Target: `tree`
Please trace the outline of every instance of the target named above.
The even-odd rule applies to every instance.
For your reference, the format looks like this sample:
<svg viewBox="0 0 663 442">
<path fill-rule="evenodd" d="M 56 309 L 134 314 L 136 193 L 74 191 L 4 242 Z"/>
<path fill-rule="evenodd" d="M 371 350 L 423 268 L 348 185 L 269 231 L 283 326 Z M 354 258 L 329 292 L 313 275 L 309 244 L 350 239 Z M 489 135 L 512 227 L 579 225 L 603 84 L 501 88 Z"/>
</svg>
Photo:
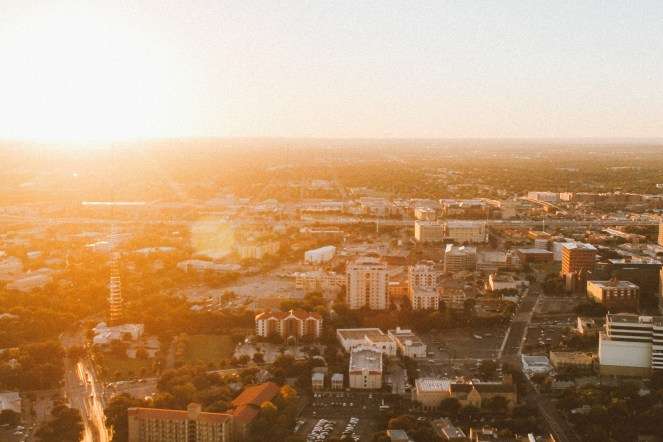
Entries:
<svg viewBox="0 0 663 442">
<path fill-rule="evenodd" d="M 491 398 L 485 402 L 484 407 L 489 410 L 495 413 L 503 413 L 507 411 L 508 407 L 508 401 L 505 397 L 501 396 L 496 396 Z"/>
<path fill-rule="evenodd" d="M 260 364 L 264 363 L 264 356 L 262 353 L 258 352 L 255 352 L 253 356 L 253 360 L 256 364 Z"/>
<path fill-rule="evenodd" d="M 7 425 L 10 427 L 15 427 L 20 421 L 20 414 L 15 412 L 10 409 L 5 409 L 0 412 L 0 425 Z"/>
<path fill-rule="evenodd" d="M 83 425 L 79 411 L 63 405 L 59 405 L 54 407 L 51 413 L 51 419 L 40 426 L 36 433 L 37 439 L 42 442 L 79 442 L 83 432 Z"/>
<path fill-rule="evenodd" d="M 447 398 L 442 400 L 439 406 L 439 411 L 443 416 L 452 417 L 456 417 L 461 408 L 460 402 L 455 398 Z"/>
<path fill-rule="evenodd" d="M 141 407 L 145 406 L 145 401 L 131 397 L 131 396 L 125 393 L 113 397 L 104 411 L 107 418 L 106 425 L 108 428 L 113 430 L 113 442 L 128 442 L 128 421 L 127 410 L 131 407 Z"/>
<path fill-rule="evenodd" d="M 494 378 L 497 372 L 497 364 L 492 360 L 484 360 L 480 363 L 479 370 L 480 374 L 483 379 L 490 379 Z"/>
</svg>

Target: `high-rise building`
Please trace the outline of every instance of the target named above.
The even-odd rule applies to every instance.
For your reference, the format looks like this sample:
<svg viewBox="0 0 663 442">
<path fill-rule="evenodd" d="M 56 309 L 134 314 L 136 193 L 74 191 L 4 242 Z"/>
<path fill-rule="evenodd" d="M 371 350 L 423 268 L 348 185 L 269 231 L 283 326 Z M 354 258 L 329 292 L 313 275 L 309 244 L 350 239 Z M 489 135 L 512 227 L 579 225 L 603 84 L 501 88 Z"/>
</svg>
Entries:
<svg viewBox="0 0 663 442">
<path fill-rule="evenodd" d="M 438 279 L 443 273 L 441 269 L 432 261 L 425 261 L 408 267 L 408 279 L 410 288 L 414 288 L 433 289 L 437 288 Z"/>
<path fill-rule="evenodd" d="M 450 273 L 464 271 L 476 271 L 477 255 L 476 247 L 466 246 L 456 246 L 452 244 L 448 244 L 445 249 L 444 262 L 444 273 Z"/>
<path fill-rule="evenodd" d="M 663 220 L 660 224 L 659 222 L 658 240 L 658 245 L 663 246 Z"/>
<path fill-rule="evenodd" d="M 370 257 L 362 257 L 348 264 L 346 271 L 347 280 L 346 287 L 347 303 L 350 309 L 359 309 L 363 307 L 367 307 L 373 310 L 385 310 L 388 306 L 388 292 L 389 280 L 387 264 L 378 258 Z"/>
<path fill-rule="evenodd" d="M 621 281 L 614 277 L 613 279 L 605 281 L 599 281 L 593 280 L 587 281 L 587 296 L 597 302 L 605 306 L 607 310 L 613 313 L 618 313 L 627 312 L 634 313 L 638 311 L 639 307 L 639 298 L 640 288 L 635 284 L 628 281 Z"/>
<path fill-rule="evenodd" d="M 129 408 L 127 412 L 128 416 L 128 442 L 229 442 L 233 440 L 232 429 L 232 415 L 227 413 L 215 413 L 203 412 L 200 404 L 191 403 L 186 410 L 157 409 L 149 408 Z"/>
<path fill-rule="evenodd" d="M 114 226 L 111 228 L 110 241 L 110 248 L 111 252 L 110 269 L 109 292 L 108 300 L 109 306 L 109 314 L 108 321 L 110 325 L 116 325 L 122 321 L 123 313 L 123 300 L 122 296 L 120 272 L 119 267 L 120 253 L 116 250 L 120 237 Z"/>
<path fill-rule="evenodd" d="M 641 316 L 630 314 L 608 314 L 606 318 L 605 331 L 599 334 L 599 356 L 601 375 L 648 376 L 652 370 L 663 370 L 663 317 Z"/>
<path fill-rule="evenodd" d="M 562 262 L 561 273 L 565 275 L 570 273 L 591 272 L 594 268 L 596 253 L 596 249 L 592 244 L 577 242 L 575 243 L 564 243 L 562 249 Z"/>
</svg>

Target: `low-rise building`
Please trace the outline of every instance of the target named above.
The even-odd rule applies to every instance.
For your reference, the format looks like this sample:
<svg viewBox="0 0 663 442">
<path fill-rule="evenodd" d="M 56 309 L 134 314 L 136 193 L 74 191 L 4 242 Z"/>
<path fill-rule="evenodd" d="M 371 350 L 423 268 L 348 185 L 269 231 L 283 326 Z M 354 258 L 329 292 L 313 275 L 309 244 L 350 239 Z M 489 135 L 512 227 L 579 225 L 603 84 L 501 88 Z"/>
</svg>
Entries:
<svg viewBox="0 0 663 442">
<path fill-rule="evenodd" d="M 337 337 L 344 350 L 349 353 L 356 348 L 372 348 L 388 356 L 397 356 L 396 344 L 390 337 L 377 328 L 357 328 L 355 329 L 337 329 Z"/>
<path fill-rule="evenodd" d="M 595 318 L 581 317 L 577 317 L 577 323 L 576 330 L 580 335 L 585 336 L 597 336 L 603 325 L 604 321 Z"/>
<path fill-rule="evenodd" d="M 105 322 L 101 322 L 93 328 L 94 335 L 93 340 L 93 345 L 97 345 L 101 346 L 108 345 L 114 341 L 122 341 L 131 340 L 135 341 L 142 337 L 144 330 L 144 324 L 122 324 L 114 326 L 108 326 Z"/>
<path fill-rule="evenodd" d="M 435 433 L 442 441 L 447 442 L 469 442 L 469 439 L 461 429 L 453 424 L 450 419 L 446 418 L 440 418 L 432 421 L 430 423 Z"/>
<path fill-rule="evenodd" d="M 295 285 L 296 289 L 308 292 L 318 291 L 327 292 L 339 292 L 346 283 L 346 275 L 330 271 L 318 270 L 305 272 L 297 272 L 292 275 L 295 277 Z"/>
<path fill-rule="evenodd" d="M 472 271 L 476 270 L 477 256 L 476 247 L 468 246 L 457 246 L 452 244 L 448 244 L 445 248 L 444 263 L 444 273 L 453 273 L 463 271 Z"/>
<path fill-rule="evenodd" d="M 551 372 L 553 368 L 548 357 L 541 355 L 528 355 L 522 354 L 521 359 L 522 369 L 524 373 L 528 375 L 541 374 L 547 374 Z"/>
<path fill-rule="evenodd" d="M 417 220 L 414 223 L 415 237 L 416 241 L 422 243 L 442 242 L 445 238 L 445 225 L 435 221 Z"/>
<path fill-rule="evenodd" d="M 533 263 L 548 262 L 553 262 L 553 253 L 545 249 L 535 248 L 521 248 L 516 250 L 522 265 Z"/>
<path fill-rule="evenodd" d="M 16 413 L 20 414 L 22 409 L 22 403 L 20 395 L 18 392 L 0 392 L 0 411 L 10 410 Z"/>
<path fill-rule="evenodd" d="M 334 390 L 343 390 L 344 386 L 344 375 L 341 373 L 333 373 L 331 377 L 331 389 Z"/>
<path fill-rule="evenodd" d="M 530 282 L 517 279 L 513 275 L 509 274 L 503 274 L 493 273 L 489 275 L 488 284 L 490 291 L 511 290 L 517 290 L 524 287 L 528 286 Z"/>
<path fill-rule="evenodd" d="M 446 224 L 446 237 L 459 244 L 470 243 L 482 243 L 487 241 L 486 225 L 484 222 L 474 221 L 448 221 Z"/>
<path fill-rule="evenodd" d="M 316 312 L 309 312 L 299 309 L 286 312 L 268 311 L 255 315 L 256 335 L 266 338 L 277 335 L 284 339 L 292 337 L 297 338 L 309 337 L 310 338 L 319 338 L 321 334 L 323 320 L 320 314 Z"/>
<path fill-rule="evenodd" d="M 336 251 L 336 247 L 331 245 L 315 249 L 306 251 L 304 255 L 304 261 L 308 264 L 321 264 L 329 261 L 335 257 Z"/>
<path fill-rule="evenodd" d="M 325 377 L 324 373 L 318 372 L 314 372 L 312 375 L 311 379 L 312 383 L 312 389 L 315 390 L 323 390 L 324 388 L 325 381 Z"/>
<path fill-rule="evenodd" d="M 388 330 L 388 335 L 396 344 L 398 350 L 402 356 L 412 358 L 424 358 L 427 354 L 427 346 L 420 338 L 409 329 L 402 329 L 398 327 L 394 330 Z"/>
<path fill-rule="evenodd" d="M 382 385 L 383 366 L 382 359 L 382 353 L 372 348 L 365 348 L 359 347 L 352 350 L 350 354 L 349 369 L 349 387 L 353 389 L 367 390 L 374 389 L 380 389 Z"/>
<path fill-rule="evenodd" d="M 415 387 L 412 392 L 412 400 L 418 402 L 424 410 L 436 410 L 444 399 L 452 398 L 457 399 L 462 406 L 470 405 L 480 408 L 493 399 L 498 396 L 505 399 L 510 410 L 517 402 L 517 391 L 510 378 L 505 378 L 504 382 L 454 382 L 448 379 L 419 378 L 415 382 Z"/>
<path fill-rule="evenodd" d="M 593 367 L 595 355 L 591 353 L 577 352 L 558 352 L 550 351 L 549 356 L 551 364 L 555 369 L 560 370 L 571 368 L 575 368 L 585 370 L 591 370 Z"/>
<path fill-rule="evenodd" d="M 621 281 L 614 278 L 607 281 L 599 281 L 593 280 L 587 281 L 587 296 L 596 302 L 605 306 L 607 310 L 614 313 L 627 312 L 633 313 L 639 311 L 639 287 L 634 283 L 627 281 Z"/>
</svg>

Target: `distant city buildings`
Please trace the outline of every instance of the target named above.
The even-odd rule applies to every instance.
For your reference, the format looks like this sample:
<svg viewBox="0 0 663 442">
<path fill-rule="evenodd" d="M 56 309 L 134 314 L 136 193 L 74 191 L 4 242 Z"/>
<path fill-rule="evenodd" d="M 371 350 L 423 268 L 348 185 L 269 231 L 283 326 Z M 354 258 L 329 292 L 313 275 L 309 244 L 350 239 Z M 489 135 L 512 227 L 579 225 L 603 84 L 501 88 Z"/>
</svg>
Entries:
<svg viewBox="0 0 663 442">
<path fill-rule="evenodd" d="M 445 238 L 445 226 L 437 221 L 421 220 L 416 220 L 414 224 L 414 235 L 417 242 L 422 243 L 427 243 L 442 242 Z"/>
<path fill-rule="evenodd" d="M 558 202 L 560 198 L 560 194 L 558 193 L 546 191 L 531 191 L 526 194 L 528 199 L 537 201 L 550 203 L 554 203 Z"/>
<path fill-rule="evenodd" d="M 640 291 L 639 287 L 631 282 L 618 280 L 616 277 L 606 281 L 595 281 L 593 280 L 587 281 L 587 296 L 596 302 L 605 306 L 607 310 L 613 313 L 629 312 L 632 313 L 638 312 L 639 308 L 639 297 Z"/>
<path fill-rule="evenodd" d="M 347 279 L 346 286 L 347 303 L 350 309 L 359 309 L 363 307 L 367 307 L 373 310 L 385 310 L 388 306 L 388 295 L 389 277 L 387 264 L 378 258 L 368 257 L 362 257 L 348 264 L 346 268 L 346 275 Z"/>
<path fill-rule="evenodd" d="M 602 375 L 643 376 L 649 376 L 652 370 L 663 370 L 663 316 L 641 316 L 630 314 L 608 314 L 606 318 L 605 329 L 599 336 L 599 352 L 600 370 Z"/>
<path fill-rule="evenodd" d="M 292 337 L 298 339 L 305 337 L 314 338 L 319 338 L 321 334 L 323 321 L 321 316 L 317 313 L 297 309 L 286 312 L 280 312 L 268 311 L 258 314 L 255 318 L 256 334 L 261 337 L 268 338 L 276 335 L 280 336 L 284 340 Z"/>
<path fill-rule="evenodd" d="M 486 225 L 484 222 L 476 221 L 448 221 L 446 224 L 446 237 L 459 244 L 472 243 L 482 243 L 487 241 L 487 236 Z"/>
<path fill-rule="evenodd" d="M 280 249 L 280 245 L 278 241 L 254 242 L 250 241 L 236 244 L 235 247 L 240 259 L 251 259 L 260 260 L 269 255 L 276 255 Z"/>
</svg>

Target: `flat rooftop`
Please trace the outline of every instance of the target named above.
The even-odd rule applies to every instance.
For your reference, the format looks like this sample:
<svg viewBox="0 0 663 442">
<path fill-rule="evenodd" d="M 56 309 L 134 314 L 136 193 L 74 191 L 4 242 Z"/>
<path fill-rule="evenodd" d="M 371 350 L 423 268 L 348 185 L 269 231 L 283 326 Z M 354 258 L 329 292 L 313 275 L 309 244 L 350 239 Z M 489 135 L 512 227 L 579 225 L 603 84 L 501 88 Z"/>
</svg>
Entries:
<svg viewBox="0 0 663 442">
<path fill-rule="evenodd" d="M 621 280 L 616 281 L 612 280 L 590 280 L 587 284 L 592 284 L 598 287 L 603 288 L 631 289 L 638 289 L 639 286 L 629 281 Z"/>
<path fill-rule="evenodd" d="M 580 250 L 594 251 L 598 250 L 592 245 L 587 243 L 578 242 L 574 242 L 572 243 L 565 243 L 564 242 L 563 247 L 568 249 L 571 250 Z"/>
<path fill-rule="evenodd" d="M 424 378 L 420 378 L 415 380 L 415 384 L 417 391 L 424 392 L 432 392 L 449 391 L 452 382 L 448 379 Z"/>
<path fill-rule="evenodd" d="M 350 372 L 357 371 L 368 370 L 372 372 L 382 372 L 382 355 L 380 352 L 369 349 L 357 349 L 352 351 L 350 355 L 349 370 Z"/>
<path fill-rule="evenodd" d="M 612 323 L 627 324 L 647 324 L 659 325 L 663 324 L 663 316 L 639 316 L 635 314 L 627 314 L 621 313 L 619 314 L 607 314 L 606 319 L 608 324 Z"/>
<path fill-rule="evenodd" d="M 360 340 L 367 339 L 372 342 L 388 342 L 392 340 L 378 328 L 358 328 L 356 329 L 337 329 L 337 333 L 342 339 L 347 340 Z"/>
</svg>

